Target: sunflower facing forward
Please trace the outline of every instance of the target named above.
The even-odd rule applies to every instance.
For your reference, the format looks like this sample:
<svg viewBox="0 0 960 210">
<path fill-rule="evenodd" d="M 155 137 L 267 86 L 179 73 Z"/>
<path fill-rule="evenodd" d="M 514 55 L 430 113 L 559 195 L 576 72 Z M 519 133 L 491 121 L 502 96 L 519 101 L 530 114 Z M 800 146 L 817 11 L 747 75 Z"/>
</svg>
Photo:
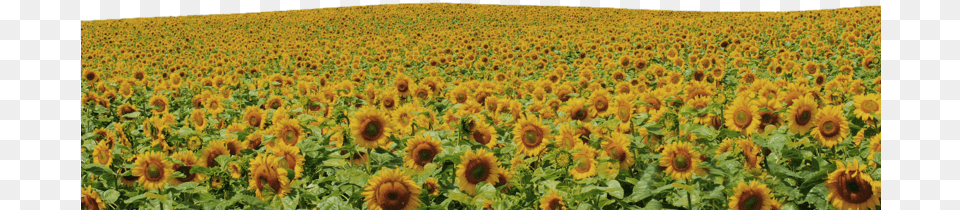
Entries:
<svg viewBox="0 0 960 210">
<path fill-rule="evenodd" d="M 422 171 L 425 165 L 433 162 L 434 157 L 443 151 L 439 141 L 433 138 L 428 134 L 421 135 L 418 135 L 407 142 L 407 147 L 403 150 L 406 152 L 404 160 L 404 166 L 414 169 L 418 171 Z"/>
<path fill-rule="evenodd" d="M 160 153 L 155 151 L 149 151 L 139 156 L 136 161 L 132 172 L 134 176 L 140 177 L 138 181 L 142 187 L 149 190 L 156 189 L 161 189 L 166 184 L 166 180 L 173 174 L 172 163 L 164 159 Z"/>
<path fill-rule="evenodd" d="M 688 142 L 674 142 L 673 144 L 667 145 L 661 154 L 662 156 L 659 160 L 659 166 L 666 167 L 666 173 L 676 180 L 687 180 L 691 178 L 693 174 L 699 170 L 698 168 L 701 161 L 700 157 L 700 153 L 693 149 L 691 144 Z"/>
<path fill-rule="evenodd" d="M 419 197 L 421 193 L 421 189 L 409 176 L 405 176 L 400 169 L 387 169 L 369 179 L 368 184 L 361 195 L 365 197 L 368 208 L 372 210 L 410 210 L 417 209 L 421 203 Z"/>
<path fill-rule="evenodd" d="M 595 176 L 597 175 L 597 168 L 598 162 L 595 158 L 596 151 L 592 148 L 585 144 L 578 144 L 574 150 L 581 150 L 573 155 L 573 160 L 580 162 L 570 170 L 570 174 L 577 180 Z"/>
<path fill-rule="evenodd" d="M 517 154 L 525 154 L 530 157 L 538 156 L 546 147 L 547 141 L 552 138 L 550 128 L 544 125 L 539 118 L 533 115 L 527 115 L 519 119 L 513 131 L 513 135 L 515 136 L 514 140 L 517 146 Z"/>
<path fill-rule="evenodd" d="M 813 121 L 817 113 L 817 104 L 813 99 L 813 95 L 808 94 L 793 100 L 791 106 L 786 115 L 787 120 L 789 123 L 789 128 L 791 132 L 798 133 L 807 133 L 814 125 Z"/>
<path fill-rule="evenodd" d="M 461 158 L 461 162 L 456 171 L 458 185 L 460 189 L 470 195 L 476 195 L 476 185 L 482 182 L 486 182 L 490 184 L 497 184 L 499 180 L 497 175 L 500 171 L 500 164 L 495 156 L 484 149 L 481 149 L 475 152 L 473 151 L 467 151 Z"/>
<path fill-rule="evenodd" d="M 764 184 L 762 184 L 757 181 L 751 181 L 750 183 L 740 182 L 734 190 L 734 196 L 730 197 L 729 206 L 731 210 L 771 210 L 773 197 L 769 188 Z"/>
<path fill-rule="evenodd" d="M 831 148 L 844 140 L 842 139 L 847 136 L 849 132 L 849 125 L 844 115 L 843 117 L 843 111 L 841 106 L 828 106 L 818 111 L 816 119 L 816 128 L 811 133 L 822 145 L 828 148 Z"/>
<path fill-rule="evenodd" d="M 603 150 L 602 156 L 607 156 L 618 162 L 621 170 L 627 170 L 635 164 L 634 155 L 629 148 L 631 143 L 626 135 L 618 132 L 610 133 L 610 137 L 605 141 L 601 142 L 601 146 Z"/>
<path fill-rule="evenodd" d="M 745 135 L 749 135 L 756 131 L 757 126 L 759 126 L 760 122 L 759 108 L 756 102 L 750 99 L 745 95 L 739 95 L 734 101 L 731 106 L 727 107 L 724 113 L 724 117 L 726 121 L 726 125 L 729 129 L 740 132 Z"/>
<path fill-rule="evenodd" d="M 248 190 L 254 190 L 256 197 L 266 201 L 270 199 L 265 198 L 264 194 L 270 195 L 271 193 L 280 197 L 282 197 L 291 190 L 290 181 L 287 175 L 288 172 L 279 166 L 279 158 L 271 154 L 264 154 L 262 153 L 253 159 L 251 159 L 249 171 L 250 171 L 249 186 Z"/>
<path fill-rule="evenodd" d="M 836 209 L 875 209 L 880 203 L 880 182 L 876 181 L 870 176 L 862 172 L 868 166 L 860 164 L 857 160 L 846 165 L 841 162 L 837 162 L 837 170 L 829 174 L 827 182 L 825 183 L 829 191 L 828 198 Z"/>
<path fill-rule="evenodd" d="M 367 106 L 357 111 L 354 115 L 354 118 L 350 120 L 351 125 L 350 126 L 351 132 L 355 138 L 355 142 L 358 146 L 370 149 L 374 149 L 382 145 L 387 145 L 387 136 L 392 133 L 393 129 L 392 121 L 388 120 L 385 113 L 379 109 L 378 109 Z"/>
</svg>

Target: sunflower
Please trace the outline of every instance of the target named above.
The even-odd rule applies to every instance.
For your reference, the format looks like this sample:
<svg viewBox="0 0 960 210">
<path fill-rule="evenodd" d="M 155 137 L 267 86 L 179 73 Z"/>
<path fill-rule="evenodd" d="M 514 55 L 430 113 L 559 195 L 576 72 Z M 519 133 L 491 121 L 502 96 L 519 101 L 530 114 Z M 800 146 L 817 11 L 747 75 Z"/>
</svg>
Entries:
<svg viewBox="0 0 960 210">
<path fill-rule="evenodd" d="M 741 182 L 734 189 L 734 195 L 729 198 L 729 203 L 728 204 L 731 210 L 771 210 L 773 195 L 772 197 L 771 190 L 765 185 L 755 180 L 749 183 Z"/>
<path fill-rule="evenodd" d="M 368 208 L 374 210 L 385 210 L 389 209 L 404 210 L 410 210 L 417 209 L 421 203 L 419 196 L 421 193 L 421 188 L 414 183 L 409 176 L 405 176 L 403 172 L 399 169 L 387 169 L 369 179 L 368 184 L 361 195 L 365 197 Z"/>
<path fill-rule="evenodd" d="M 396 89 L 396 92 L 400 94 L 400 96 L 406 97 L 412 94 L 411 88 L 411 79 L 404 74 L 400 73 L 395 77 L 393 81 L 393 85 Z"/>
<path fill-rule="evenodd" d="M 602 90 L 592 94 L 588 102 L 596 113 L 595 117 L 605 117 L 613 114 L 614 109 L 609 109 L 611 108 L 610 104 L 611 98 L 610 94 L 605 91 L 606 90 Z"/>
<path fill-rule="evenodd" d="M 420 116 L 413 113 L 418 112 L 417 108 L 421 106 L 412 103 L 408 103 L 401 106 L 392 112 L 391 120 L 395 121 L 394 125 L 398 127 L 394 128 L 400 133 L 397 135 L 407 135 L 412 134 L 413 130 L 413 125 L 417 116 Z M 423 124 L 419 126 L 424 126 Z"/>
<path fill-rule="evenodd" d="M 249 170 L 250 174 L 248 190 L 254 190 L 257 197 L 265 201 L 270 200 L 269 197 L 270 193 L 282 197 L 291 191 L 290 181 L 287 175 L 288 172 L 279 166 L 279 158 L 272 154 L 260 153 L 255 158 L 250 160 L 250 166 Z"/>
<path fill-rule="evenodd" d="M 165 96 L 158 94 L 154 94 L 154 95 L 150 97 L 148 104 L 149 104 L 155 108 L 151 110 L 151 113 L 155 115 L 160 115 L 158 114 L 166 112 L 168 111 L 169 103 L 169 98 L 168 100 Z"/>
<path fill-rule="evenodd" d="M 814 125 L 814 118 L 817 114 L 817 105 L 813 99 L 813 95 L 808 94 L 793 100 L 793 104 L 787 112 L 787 119 L 791 132 L 798 133 L 807 133 Z"/>
<path fill-rule="evenodd" d="M 282 97 L 278 95 L 273 95 L 268 99 L 264 105 L 266 109 L 278 109 L 282 107 L 284 107 L 285 103 Z"/>
<path fill-rule="evenodd" d="M 138 181 L 142 187 L 149 190 L 156 189 L 161 189 L 166 184 L 166 180 L 170 178 L 173 172 L 172 163 L 164 159 L 160 152 L 153 151 L 149 151 L 139 155 L 135 163 L 136 166 L 132 169 L 132 174 L 139 177 Z"/>
<path fill-rule="evenodd" d="M 493 148 L 497 143 L 497 134 L 495 129 L 482 120 L 473 122 L 474 126 L 473 130 L 468 137 L 469 139 L 486 146 L 489 148 Z"/>
<path fill-rule="evenodd" d="M 238 136 L 236 135 L 229 135 L 227 139 L 222 140 L 225 146 L 228 150 L 230 155 L 241 155 L 240 151 L 246 148 L 243 143 L 238 140 Z"/>
<path fill-rule="evenodd" d="M 595 158 L 595 151 L 586 144 L 578 144 L 573 150 L 581 150 L 578 152 L 573 154 L 573 160 L 579 162 L 576 166 L 570 170 L 570 174 L 577 180 L 595 176 L 597 175 L 597 168 L 598 162 Z"/>
<path fill-rule="evenodd" d="M 559 196 L 557 192 L 553 190 L 550 191 L 550 192 L 541 199 L 540 200 L 541 203 L 540 208 L 544 210 L 566 210 L 567 208 L 564 202 L 563 201 L 561 196 Z"/>
<path fill-rule="evenodd" d="M 567 101 L 566 105 L 562 106 L 559 111 L 565 112 L 567 118 L 571 120 L 576 120 L 582 122 L 586 122 L 591 120 L 597 114 L 597 110 L 591 108 L 587 105 L 587 101 L 581 98 L 577 98 L 572 100 Z"/>
<path fill-rule="evenodd" d="M 170 158 L 181 161 L 184 165 L 178 164 L 172 164 L 171 170 L 177 171 L 183 174 L 185 177 L 178 178 L 170 177 L 168 181 L 172 186 L 177 186 L 185 182 L 193 182 L 198 183 L 202 181 L 205 175 L 197 173 L 190 173 L 191 168 L 199 163 L 198 158 L 194 155 L 193 151 L 185 151 L 174 153 Z"/>
<path fill-rule="evenodd" d="M 426 189 L 427 193 L 435 196 L 439 195 L 440 187 L 436 178 L 431 177 L 424 181 L 423 186 L 422 184 L 422 189 Z"/>
<path fill-rule="evenodd" d="M 212 141 L 202 150 L 200 160 L 200 166 L 205 167 L 215 167 L 219 166 L 215 159 L 221 155 L 230 155 L 230 152 L 226 145 L 224 141 Z"/>
<path fill-rule="evenodd" d="M 265 127 L 267 116 L 267 112 L 255 106 L 248 106 L 245 110 L 243 116 L 243 122 L 245 122 L 247 126 L 263 129 Z"/>
<path fill-rule="evenodd" d="M 716 153 L 715 157 L 718 157 L 724 153 L 728 152 L 735 153 L 739 152 L 739 148 L 735 146 L 737 144 L 734 139 L 726 138 L 719 144 L 717 148 L 715 153 Z"/>
<path fill-rule="evenodd" d="M 868 174 L 862 172 L 867 166 L 862 164 L 855 160 L 845 165 L 843 162 L 837 161 L 837 170 L 829 174 L 825 184 L 829 191 L 828 198 L 836 209 L 875 209 L 880 203 L 880 182 L 876 181 Z"/>
<path fill-rule="evenodd" d="M 760 168 L 760 161 L 762 161 L 759 156 L 761 148 L 754 144 L 753 140 L 748 138 L 743 138 L 745 139 L 740 139 L 736 140 L 737 145 L 743 153 L 745 157 L 744 164 L 744 168 L 749 169 L 753 169 Z"/>
<path fill-rule="evenodd" d="M 573 124 L 569 123 L 564 123 L 558 126 L 559 134 L 560 135 L 556 135 L 554 140 L 558 147 L 564 149 L 574 149 L 575 145 L 581 144 L 581 141 L 579 140 L 580 136 L 577 132 L 578 131 L 573 128 Z"/>
<path fill-rule="evenodd" d="M 476 185 L 481 182 L 486 182 L 492 185 L 496 184 L 500 181 L 496 175 L 500 172 L 500 164 L 495 156 L 483 148 L 475 152 L 469 149 L 461 158 L 461 163 L 458 165 L 456 173 L 459 188 L 470 195 L 475 195 Z"/>
<path fill-rule="evenodd" d="M 221 113 L 225 110 L 223 102 L 223 98 L 219 95 L 214 94 L 216 95 L 211 95 L 207 100 L 204 109 L 206 109 L 208 114 L 209 113 L 213 115 L 216 116 Z"/>
<path fill-rule="evenodd" d="M 513 131 L 513 135 L 515 136 L 514 140 L 517 146 L 517 154 L 525 154 L 530 157 L 538 156 L 542 152 L 544 151 L 548 140 L 552 138 L 550 128 L 544 125 L 539 117 L 529 114 L 518 119 Z"/>
<path fill-rule="evenodd" d="M 228 164 L 227 171 L 230 175 L 231 177 L 235 179 L 239 179 L 242 175 L 242 169 L 241 169 L 239 164 L 235 162 L 232 162 Z"/>
<path fill-rule="evenodd" d="M 831 148 L 842 141 L 848 134 L 850 128 L 845 116 L 843 114 L 842 106 L 827 106 L 817 111 L 816 119 L 816 128 L 810 133 L 818 139 L 821 144 L 829 148 Z"/>
<path fill-rule="evenodd" d="M 629 148 L 631 143 L 626 135 L 618 132 L 613 132 L 610 136 L 606 141 L 601 142 L 601 146 L 603 150 L 602 156 L 607 156 L 619 162 L 621 170 L 626 170 L 633 166 L 635 161 L 633 157 L 634 155 Z"/>
<path fill-rule="evenodd" d="M 100 76 L 100 72 L 95 70 L 85 70 L 83 73 L 83 80 L 89 84 L 96 84 L 98 81 L 99 83 Z"/>
<path fill-rule="evenodd" d="M 289 118 L 276 121 L 271 127 L 270 132 L 276 136 L 276 140 L 280 140 L 289 145 L 296 145 L 305 138 L 306 132 L 302 127 L 297 119 L 293 118 Z M 273 142 L 267 143 L 271 145 L 274 143 Z"/>
<path fill-rule="evenodd" d="M 452 98 L 455 103 L 462 103 L 466 102 L 469 98 L 469 89 L 463 85 L 459 85 L 455 87 L 449 92 L 448 93 L 448 98 Z"/>
<path fill-rule="evenodd" d="M 880 95 L 878 94 L 867 94 L 863 95 L 858 95 L 853 97 L 854 101 L 854 106 L 857 108 L 853 110 L 857 117 L 865 121 L 871 121 L 874 119 L 873 112 L 878 112 L 881 110 Z"/>
<path fill-rule="evenodd" d="M 729 129 L 740 132 L 745 135 L 749 135 L 756 131 L 757 127 L 760 123 L 759 107 L 756 102 L 750 99 L 745 95 L 739 95 L 734 101 L 731 106 L 727 107 L 724 113 L 724 117 L 726 120 L 726 125 Z"/>
<path fill-rule="evenodd" d="M 403 150 L 406 152 L 404 160 L 404 166 L 414 169 L 418 171 L 422 171 L 425 165 L 433 162 L 434 157 L 442 152 L 443 148 L 440 146 L 440 142 L 432 137 L 428 134 L 423 134 L 421 135 L 417 135 L 412 139 L 407 142 L 407 147 Z"/>
<path fill-rule="evenodd" d="M 870 154 L 868 158 L 869 162 L 870 160 L 870 165 L 874 165 L 877 164 L 873 162 L 874 156 L 876 153 L 881 152 L 881 137 L 880 133 L 877 133 L 877 134 L 870 138 L 870 143 L 869 148 Z"/>
<path fill-rule="evenodd" d="M 109 167 L 113 160 L 112 149 L 108 146 L 109 142 L 107 141 L 100 141 L 95 147 L 92 156 L 92 162 L 95 164 L 101 164 Z"/>
<path fill-rule="evenodd" d="M 503 189 L 512 187 L 513 186 L 510 182 L 514 175 L 514 172 L 504 168 L 501 165 L 498 170 L 500 172 L 496 174 L 498 178 L 498 182 L 493 186 L 496 188 L 500 188 L 501 186 L 505 186 Z"/>
<path fill-rule="evenodd" d="M 261 130 L 256 130 L 246 136 L 246 141 L 245 139 L 242 143 L 242 147 L 245 148 L 249 148 L 254 150 L 258 150 L 261 146 L 263 138 L 263 136 Z"/>
<path fill-rule="evenodd" d="M 82 196 L 81 199 L 81 208 L 89 210 L 101 210 L 106 208 L 105 203 L 101 199 L 98 192 L 94 191 L 91 186 L 87 186 L 86 188 L 82 188 L 81 191 Z"/>
<path fill-rule="evenodd" d="M 205 111 L 202 109 L 195 109 L 190 112 L 189 119 L 187 122 L 192 125 L 192 126 L 196 132 L 203 132 L 205 128 L 206 130 L 207 124 L 207 120 Z"/>
<path fill-rule="evenodd" d="M 674 143 L 666 146 L 662 152 L 659 161 L 659 166 L 666 167 L 665 173 L 669 175 L 676 180 L 689 180 L 693 174 L 699 171 L 699 165 L 701 161 L 700 157 L 700 153 L 693 149 L 691 144 L 688 142 L 674 142 Z"/>
<path fill-rule="evenodd" d="M 279 163 L 279 167 L 285 169 L 293 170 L 295 174 L 294 175 L 294 179 L 298 179 L 301 178 L 305 159 L 301 152 L 299 147 L 293 145 L 289 145 L 281 142 L 273 145 L 272 150 L 273 154 L 282 159 Z"/>
<path fill-rule="evenodd" d="M 133 120 L 130 118 L 123 117 L 123 116 L 130 113 L 137 112 L 139 109 L 132 105 L 128 103 L 124 103 L 124 104 L 119 106 L 117 109 L 117 116 L 119 116 L 121 120 Z"/>
<path fill-rule="evenodd" d="M 387 136 L 391 135 L 394 127 L 392 121 L 386 119 L 386 114 L 382 110 L 375 108 L 367 107 L 361 108 L 361 109 L 354 113 L 354 118 L 350 120 L 350 126 L 351 132 L 355 138 L 355 143 L 364 148 L 373 149 L 387 144 L 388 142 Z"/>
<path fill-rule="evenodd" d="M 769 99 L 765 97 L 760 97 L 757 101 L 759 108 L 765 108 L 769 111 L 759 111 L 760 120 L 759 129 L 765 129 L 769 125 L 776 127 L 780 127 L 781 119 L 779 114 L 775 112 L 783 108 L 780 101 L 773 99 Z"/>
<path fill-rule="evenodd" d="M 123 96 L 125 98 L 131 98 L 134 94 L 135 91 L 134 90 L 130 82 L 124 82 L 119 86 L 118 91 L 122 97 Z"/>
<path fill-rule="evenodd" d="M 379 98 L 380 105 L 384 108 L 388 110 L 391 110 L 397 107 L 398 107 L 399 101 L 400 100 L 395 91 L 391 90 L 387 90 L 382 92 Z"/>
</svg>

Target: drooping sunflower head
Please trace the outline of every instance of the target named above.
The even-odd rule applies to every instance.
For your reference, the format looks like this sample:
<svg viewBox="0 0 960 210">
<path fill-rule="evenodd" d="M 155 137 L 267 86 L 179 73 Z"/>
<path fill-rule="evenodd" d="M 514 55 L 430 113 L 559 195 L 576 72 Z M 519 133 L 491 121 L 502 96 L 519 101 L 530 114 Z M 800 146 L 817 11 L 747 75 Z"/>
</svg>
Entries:
<svg viewBox="0 0 960 210">
<path fill-rule="evenodd" d="M 688 142 L 674 142 L 674 143 L 666 146 L 660 155 L 662 155 L 659 161 L 659 165 L 662 167 L 666 167 L 666 173 L 676 180 L 687 180 L 691 178 L 694 172 L 698 170 L 699 165 L 701 161 L 700 157 L 700 153 L 693 149 L 691 144 Z"/>
<path fill-rule="evenodd" d="M 142 187 L 149 190 L 156 189 L 162 189 L 166 182 L 173 172 L 171 163 L 163 158 L 160 152 L 150 151 L 139 155 L 132 172 L 134 176 L 140 176 L 138 181 Z"/>
<path fill-rule="evenodd" d="M 369 179 L 368 184 L 361 195 L 364 196 L 368 207 L 375 210 L 410 210 L 417 209 L 421 203 L 419 196 L 421 193 L 421 188 L 413 182 L 409 176 L 405 176 L 400 169 L 387 169 Z"/>
<path fill-rule="evenodd" d="M 412 139 L 407 142 L 407 147 L 403 150 L 406 152 L 404 166 L 420 171 L 424 169 L 422 168 L 429 163 L 433 162 L 434 157 L 443 151 L 439 141 L 428 134 L 424 134 L 422 135 L 417 135 Z"/>
<path fill-rule="evenodd" d="M 729 207 L 733 210 L 770 210 L 772 205 L 772 195 L 770 189 L 765 185 L 755 180 L 748 183 L 740 182 L 734 190 L 734 195 L 729 198 Z"/>
<path fill-rule="evenodd" d="M 814 135 L 823 146 L 830 148 L 839 143 L 849 134 L 849 124 L 843 114 L 842 106 L 827 106 L 819 110 L 818 110 L 815 123 L 816 127 L 810 134 Z"/>
<path fill-rule="evenodd" d="M 368 107 L 364 107 L 354 113 L 354 118 L 350 120 L 351 125 L 350 126 L 351 132 L 355 138 L 354 142 L 360 146 L 365 148 L 372 149 L 376 148 L 387 143 L 387 136 L 391 134 L 394 127 L 392 121 L 388 120 L 385 113 L 379 109 Z"/>
<path fill-rule="evenodd" d="M 463 191 L 470 195 L 474 195 L 475 193 L 476 185 L 481 182 L 486 182 L 490 184 L 497 184 L 499 180 L 497 175 L 500 171 L 500 164 L 492 153 L 488 152 L 484 149 L 481 149 L 475 152 L 471 150 L 466 152 L 461 158 L 461 163 L 458 165 L 456 173 L 457 177 L 458 185 Z"/>
<path fill-rule="evenodd" d="M 517 146 L 517 154 L 525 154 L 531 157 L 537 156 L 545 150 L 547 142 L 552 137 L 550 128 L 544 125 L 539 117 L 528 114 L 518 120 L 513 130 L 514 140 Z"/>
<path fill-rule="evenodd" d="M 124 103 L 124 104 L 118 107 L 117 110 L 117 116 L 119 116 L 121 120 L 133 120 L 130 118 L 122 117 L 125 115 L 130 113 L 137 112 L 139 109 L 132 105 L 128 103 Z"/>
<path fill-rule="evenodd" d="M 876 181 L 869 175 L 863 172 L 867 165 L 862 165 L 857 161 L 846 164 L 837 160 L 837 170 L 828 175 L 826 185 L 829 191 L 828 198 L 836 209 L 875 209 L 880 203 L 880 182 Z"/>
<path fill-rule="evenodd" d="M 274 196 L 282 197 L 291 191 L 290 181 L 287 175 L 287 171 L 279 166 L 279 158 L 272 154 L 262 153 L 256 156 L 255 158 L 250 160 L 250 165 L 249 170 L 250 174 L 248 184 L 249 182 L 249 190 L 253 190 L 258 198 L 265 200 L 269 200 Z"/>
<path fill-rule="evenodd" d="M 626 170 L 634 165 L 634 154 L 630 151 L 629 147 L 631 143 L 625 134 L 618 132 L 612 132 L 606 140 L 600 143 L 603 150 L 602 156 L 607 156 L 619 163 L 622 170 Z"/>
</svg>

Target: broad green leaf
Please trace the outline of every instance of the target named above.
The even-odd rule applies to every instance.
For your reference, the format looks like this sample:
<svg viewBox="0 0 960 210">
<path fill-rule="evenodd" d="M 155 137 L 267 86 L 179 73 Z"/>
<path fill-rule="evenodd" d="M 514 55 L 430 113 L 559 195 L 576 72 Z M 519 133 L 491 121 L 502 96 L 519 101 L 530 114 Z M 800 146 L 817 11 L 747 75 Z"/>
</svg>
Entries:
<svg viewBox="0 0 960 210">
<path fill-rule="evenodd" d="M 138 111 L 134 112 L 133 112 L 122 115 L 122 117 L 127 118 L 136 118 L 140 116 L 142 114 Z"/>
<path fill-rule="evenodd" d="M 108 204 L 112 204 L 119 198 L 120 194 L 118 191 L 111 189 L 110 190 L 104 191 L 101 197 L 103 202 Z"/>
<path fill-rule="evenodd" d="M 656 164 L 649 164 L 643 173 L 640 180 L 634 185 L 633 192 L 623 201 L 630 203 L 634 203 L 644 199 L 652 195 L 651 191 L 653 182 L 653 177 L 656 173 Z"/>
<path fill-rule="evenodd" d="M 620 184 L 617 180 L 608 180 L 607 185 L 606 192 L 611 195 L 619 199 L 623 199 L 624 193 L 624 191 Z"/>
</svg>

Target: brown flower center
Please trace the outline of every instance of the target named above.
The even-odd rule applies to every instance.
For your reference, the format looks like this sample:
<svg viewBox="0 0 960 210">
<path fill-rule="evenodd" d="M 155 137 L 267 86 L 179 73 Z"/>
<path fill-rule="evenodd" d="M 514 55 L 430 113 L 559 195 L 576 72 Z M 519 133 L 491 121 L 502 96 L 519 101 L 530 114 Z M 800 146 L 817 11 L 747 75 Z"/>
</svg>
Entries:
<svg viewBox="0 0 960 210">
<path fill-rule="evenodd" d="M 821 129 L 821 134 L 825 137 L 833 137 L 838 135 L 839 131 L 838 122 L 832 121 L 827 121 L 822 124 Z"/>
<path fill-rule="evenodd" d="M 538 128 L 527 128 L 523 135 L 524 141 L 523 140 L 524 145 L 528 146 L 529 147 L 535 147 L 540 145 L 542 138 L 542 137 L 537 129 Z"/>
<path fill-rule="evenodd" d="M 745 128 L 749 126 L 750 122 L 752 119 L 752 115 L 749 114 L 748 111 L 744 110 L 736 110 L 734 114 L 734 122 L 737 127 L 741 128 Z"/>
<path fill-rule="evenodd" d="M 756 193 L 751 192 L 750 194 L 742 196 L 737 209 L 742 210 L 759 210 L 763 207 L 762 202 L 758 195 L 754 194 Z M 747 194 L 746 192 L 743 194 Z"/>
<path fill-rule="evenodd" d="M 866 102 L 863 105 L 864 111 L 869 112 L 867 113 L 873 112 L 879 110 L 879 104 L 876 103 L 876 101 L 871 100 Z"/>
<path fill-rule="evenodd" d="M 675 168 L 674 169 L 681 171 L 685 171 L 688 167 L 689 158 L 684 154 L 677 154 L 674 158 L 674 164 Z"/>
<path fill-rule="evenodd" d="M 177 178 L 177 180 L 181 182 L 186 182 L 191 181 L 198 175 L 191 173 L 190 174 L 191 166 L 188 166 L 174 165 L 174 170 L 180 172 L 186 176 L 182 178 Z"/>
<path fill-rule="evenodd" d="M 852 175 L 849 172 L 841 174 L 839 178 L 838 183 L 838 187 L 840 188 L 838 193 L 843 200 L 850 203 L 858 204 L 863 203 L 869 200 L 873 195 L 873 191 L 870 184 L 865 180 L 859 177 Z"/>
<path fill-rule="evenodd" d="M 257 114 L 255 114 L 249 118 L 248 122 L 250 126 L 255 127 L 259 127 L 261 123 L 261 117 Z"/>
<path fill-rule="evenodd" d="M 162 175 L 163 171 L 163 170 L 158 163 L 149 163 L 146 168 L 147 174 L 147 179 L 151 181 L 157 181 L 161 179 L 162 179 L 161 173 Z"/>
<path fill-rule="evenodd" d="M 485 181 L 490 175 L 489 167 L 480 159 L 475 159 L 468 162 L 465 175 L 469 184 L 476 184 L 480 182 Z"/>
<path fill-rule="evenodd" d="M 432 147 L 430 145 L 426 144 L 420 144 L 414 149 L 414 153 L 418 156 L 416 156 L 415 163 L 419 165 L 425 165 L 428 163 L 432 162 L 433 158 L 435 157 L 436 153 Z"/>
<path fill-rule="evenodd" d="M 485 145 L 490 142 L 490 135 L 485 134 L 483 131 L 478 131 L 480 130 L 473 132 L 472 137 L 473 135 L 474 140 L 479 143 Z"/>
<path fill-rule="evenodd" d="M 812 115 L 811 111 L 809 110 L 803 110 L 795 117 L 796 121 L 796 123 L 802 126 L 807 124 L 811 121 Z"/>
<path fill-rule="evenodd" d="M 383 183 L 378 190 L 377 194 L 378 194 L 377 204 L 383 209 L 402 209 L 407 206 L 407 204 L 410 200 L 410 193 L 406 187 L 401 183 L 394 181 L 393 182 Z"/>
</svg>

